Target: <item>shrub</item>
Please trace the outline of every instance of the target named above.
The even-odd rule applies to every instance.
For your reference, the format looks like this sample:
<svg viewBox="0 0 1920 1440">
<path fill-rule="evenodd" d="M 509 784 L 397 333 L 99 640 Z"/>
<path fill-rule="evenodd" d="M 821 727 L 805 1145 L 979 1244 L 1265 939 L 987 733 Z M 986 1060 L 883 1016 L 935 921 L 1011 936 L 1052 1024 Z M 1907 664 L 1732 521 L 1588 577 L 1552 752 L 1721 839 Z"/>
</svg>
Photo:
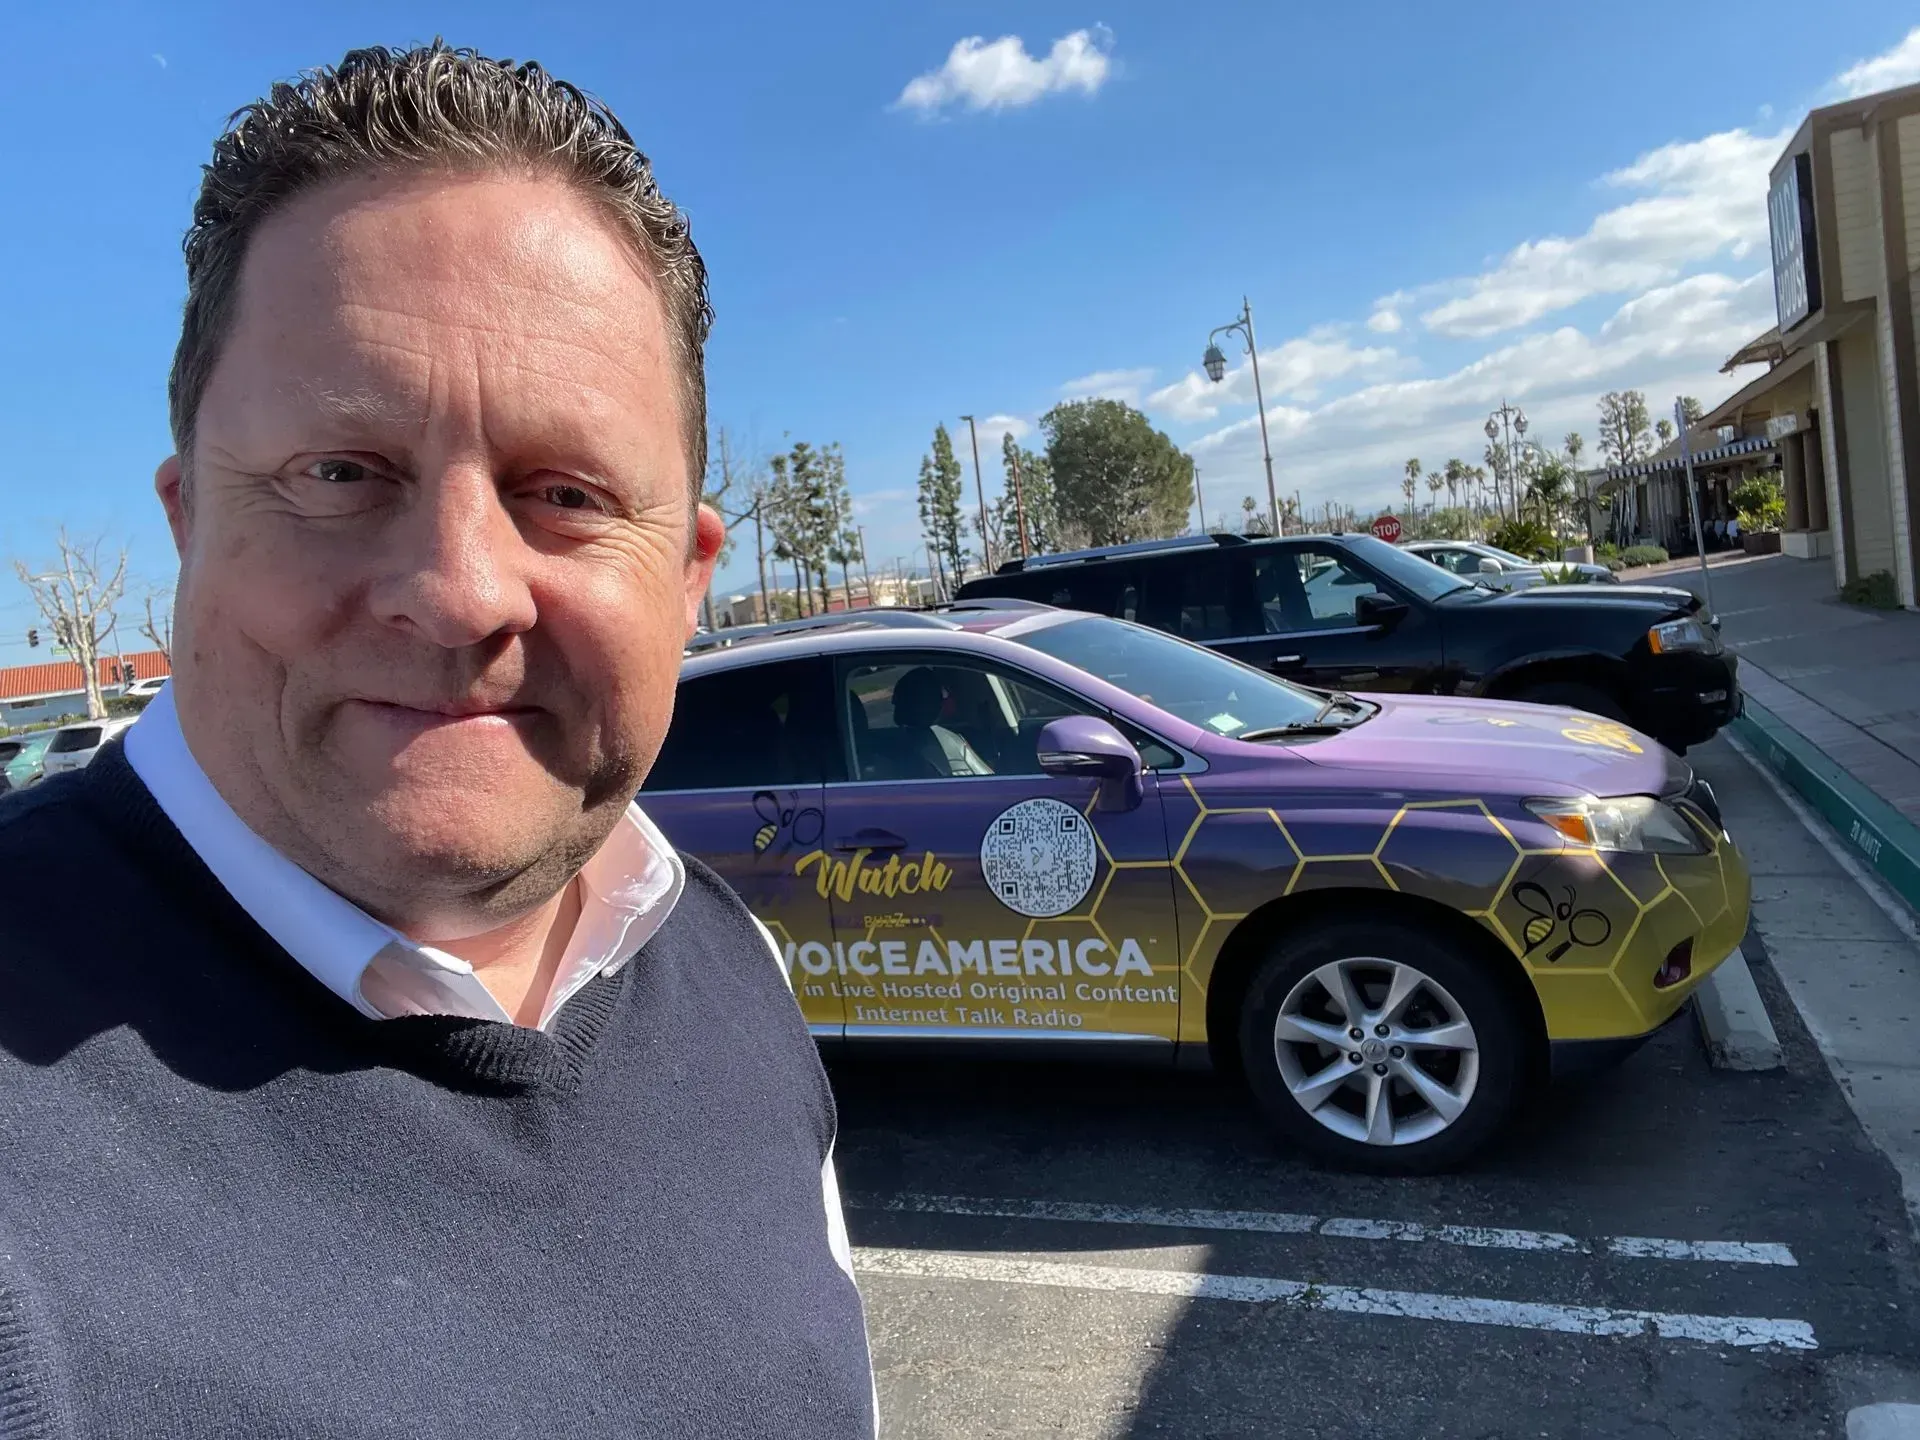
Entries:
<svg viewBox="0 0 1920 1440">
<path fill-rule="evenodd" d="M 1618 559 L 1620 555 L 1620 547 L 1612 542 L 1602 542 L 1595 546 L 1595 555 L 1597 560 L 1603 563 L 1610 562 Z"/>
<path fill-rule="evenodd" d="M 1881 570 L 1849 581 L 1842 587 L 1841 598 L 1848 603 L 1889 610 L 1900 608 L 1896 585 L 1891 572 Z"/>
<path fill-rule="evenodd" d="M 1617 553 L 1601 557 L 1603 562 L 1610 571 L 1617 574 L 1625 568 L 1624 562 Z"/>
<path fill-rule="evenodd" d="M 1670 559 L 1669 553 L 1663 547 L 1652 545 L 1636 545 L 1628 547 L 1621 552 L 1619 558 L 1625 568 L 1664 563 Z"/>
<path fill-rule="evenodd" d="M 1526 518 L 1505 521 L 1489 537 L 1489 544 L 1530 559 L 1554 558 L 1555 542 L 1551 531 L 1537 520 Z"/>
<path fill-rule="evenodd" d="M 1785 507 L 1783 485 L 1779 471 L 1765 471 L 1747 479 L 1734 488 L 1730 497 L 1743 529 L 1750 532 L 1777 530 L 1784 521 Z"/>
</svg>

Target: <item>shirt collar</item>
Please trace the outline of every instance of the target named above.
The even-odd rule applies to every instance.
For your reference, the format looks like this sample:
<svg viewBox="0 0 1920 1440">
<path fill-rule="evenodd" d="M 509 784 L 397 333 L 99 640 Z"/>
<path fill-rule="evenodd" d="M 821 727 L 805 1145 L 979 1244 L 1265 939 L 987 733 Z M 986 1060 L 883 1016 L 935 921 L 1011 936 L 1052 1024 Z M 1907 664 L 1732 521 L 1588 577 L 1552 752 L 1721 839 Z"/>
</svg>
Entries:
<svg viewBox="0 0 1920 1440">
<path fill-rule="evenodd" d="M 463 960 L 410 939 L 315 879 L 252 831 L 217 792 L 186 743 L 168 685 L 151 701 L 124 738 L 125 757 L 160 807 L 225 889 L 291 957 L 331 991 L 372 1019 L 408 1013 L 448 1014 L 500 1021 L 511 1019 Z M 630 805 L 606 841 L 579 873 L 581 912 L 543 1008 L 542 1029 L 588 979 L 616 972 L 664 922 L 684 889 L 685 866 L 673 847 L 637 804 Z"/>
</svg>

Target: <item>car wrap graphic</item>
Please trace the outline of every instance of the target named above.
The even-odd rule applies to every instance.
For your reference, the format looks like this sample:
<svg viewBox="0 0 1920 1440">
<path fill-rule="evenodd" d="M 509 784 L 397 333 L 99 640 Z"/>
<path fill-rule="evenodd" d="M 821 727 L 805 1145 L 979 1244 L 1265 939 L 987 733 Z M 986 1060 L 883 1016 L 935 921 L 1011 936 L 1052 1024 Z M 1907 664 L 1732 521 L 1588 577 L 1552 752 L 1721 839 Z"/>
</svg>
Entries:
<svg viewBox="0 0 1920 1440">
<path fill-rule="evenodd" d="M 993 803 L 946 816 L 937 788 L 913 807 L 908 844 L 885 851 L 828 835 L 803 848 L 819 831 L 764 818 L 801 814 L 824 798 L 817 789 L 792 790 L 735 810 L 729 854 L 674 827 L 727 876 L 776 935 L 802 1007 L 815 1025 L 937 1031 L 1038 1031 L 1206 1041 L 1207 988 L 1227 942 L 1256 913 L 1284 921 L 1288 905 L 1326 891 L 1391 892 L 1443 907 L 1480 925 L 1530 978 L 1553 1039 L 1603 1038 L 1644 1033 L 1672 1015 L 1697 980 L 1738 944 L 1747 909 L 1747 873 L 1727 841 L 1701 822 L 1701 855 L 1600 852 L 1576 845 L 1511 801 L 1342 789 L 1288 794 L 1284 809 L 1205 789 L 1207 777 L 1170 776 L 1148 785 L 1144 804 L 1118 813 L 1100 808 L 1095 782 L 1034 777 L 964 782 L 994 788 Z M 1656 990 L 1654 975 L 1679 946 L 1691 946 L 1693 979 Z"/>
</svg>

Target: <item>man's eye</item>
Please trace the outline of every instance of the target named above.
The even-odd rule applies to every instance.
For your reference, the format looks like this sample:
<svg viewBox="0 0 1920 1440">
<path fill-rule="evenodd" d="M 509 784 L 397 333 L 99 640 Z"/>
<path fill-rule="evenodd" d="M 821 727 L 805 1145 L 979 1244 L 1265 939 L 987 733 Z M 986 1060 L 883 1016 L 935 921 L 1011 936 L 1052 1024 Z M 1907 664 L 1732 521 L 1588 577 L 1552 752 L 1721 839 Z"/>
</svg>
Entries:
<svg viewBox="0 0 1920 1440">
<path fill-rule="evenodd" d="M 588 490 L 580 486 L 567 484 L 555 484 L 544 487 L 540 493 L 543 499 L 559 508 L 570 510 L 581 510 L 595 507 L 594 497 Z"/>
<path fill-rule="evenodd" d="M 350 460 L 336 459 L 326 459 L 311 464 L 305 473 L 316 479 L 329 484 L 346 484 L 359 482 L 371 478 L 371 473 L 367 466 Z"/>
</svg>

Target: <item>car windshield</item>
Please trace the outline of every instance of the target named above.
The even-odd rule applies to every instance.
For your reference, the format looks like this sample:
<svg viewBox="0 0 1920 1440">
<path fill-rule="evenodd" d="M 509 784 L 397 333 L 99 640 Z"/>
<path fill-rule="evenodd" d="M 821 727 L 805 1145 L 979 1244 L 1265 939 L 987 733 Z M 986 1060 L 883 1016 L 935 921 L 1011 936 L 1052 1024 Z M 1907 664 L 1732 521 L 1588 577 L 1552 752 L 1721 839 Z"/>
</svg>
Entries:
<svg viewBox="0 0 1920 1440">
<path fill-rule="evenodd" d="M 1368 535 L 1346 537 L 1356 559 L 1386 576 L 1401 588 L 1429 601 L 1460 592 L 1470 592 L 1476 588 L 1468 581 L 1424 558 Z"/>
<path fill-rule="evenodd" d="M 1154 630 L 1106 618 L 1090 617 L 1037 627 L 1008 637 L 1107 681 L 1180 718 L 1227 737 L 1316 722 L 1327 703 L 1325 696 L 1266 674 L 1217 653 Z"/>
</svg>

